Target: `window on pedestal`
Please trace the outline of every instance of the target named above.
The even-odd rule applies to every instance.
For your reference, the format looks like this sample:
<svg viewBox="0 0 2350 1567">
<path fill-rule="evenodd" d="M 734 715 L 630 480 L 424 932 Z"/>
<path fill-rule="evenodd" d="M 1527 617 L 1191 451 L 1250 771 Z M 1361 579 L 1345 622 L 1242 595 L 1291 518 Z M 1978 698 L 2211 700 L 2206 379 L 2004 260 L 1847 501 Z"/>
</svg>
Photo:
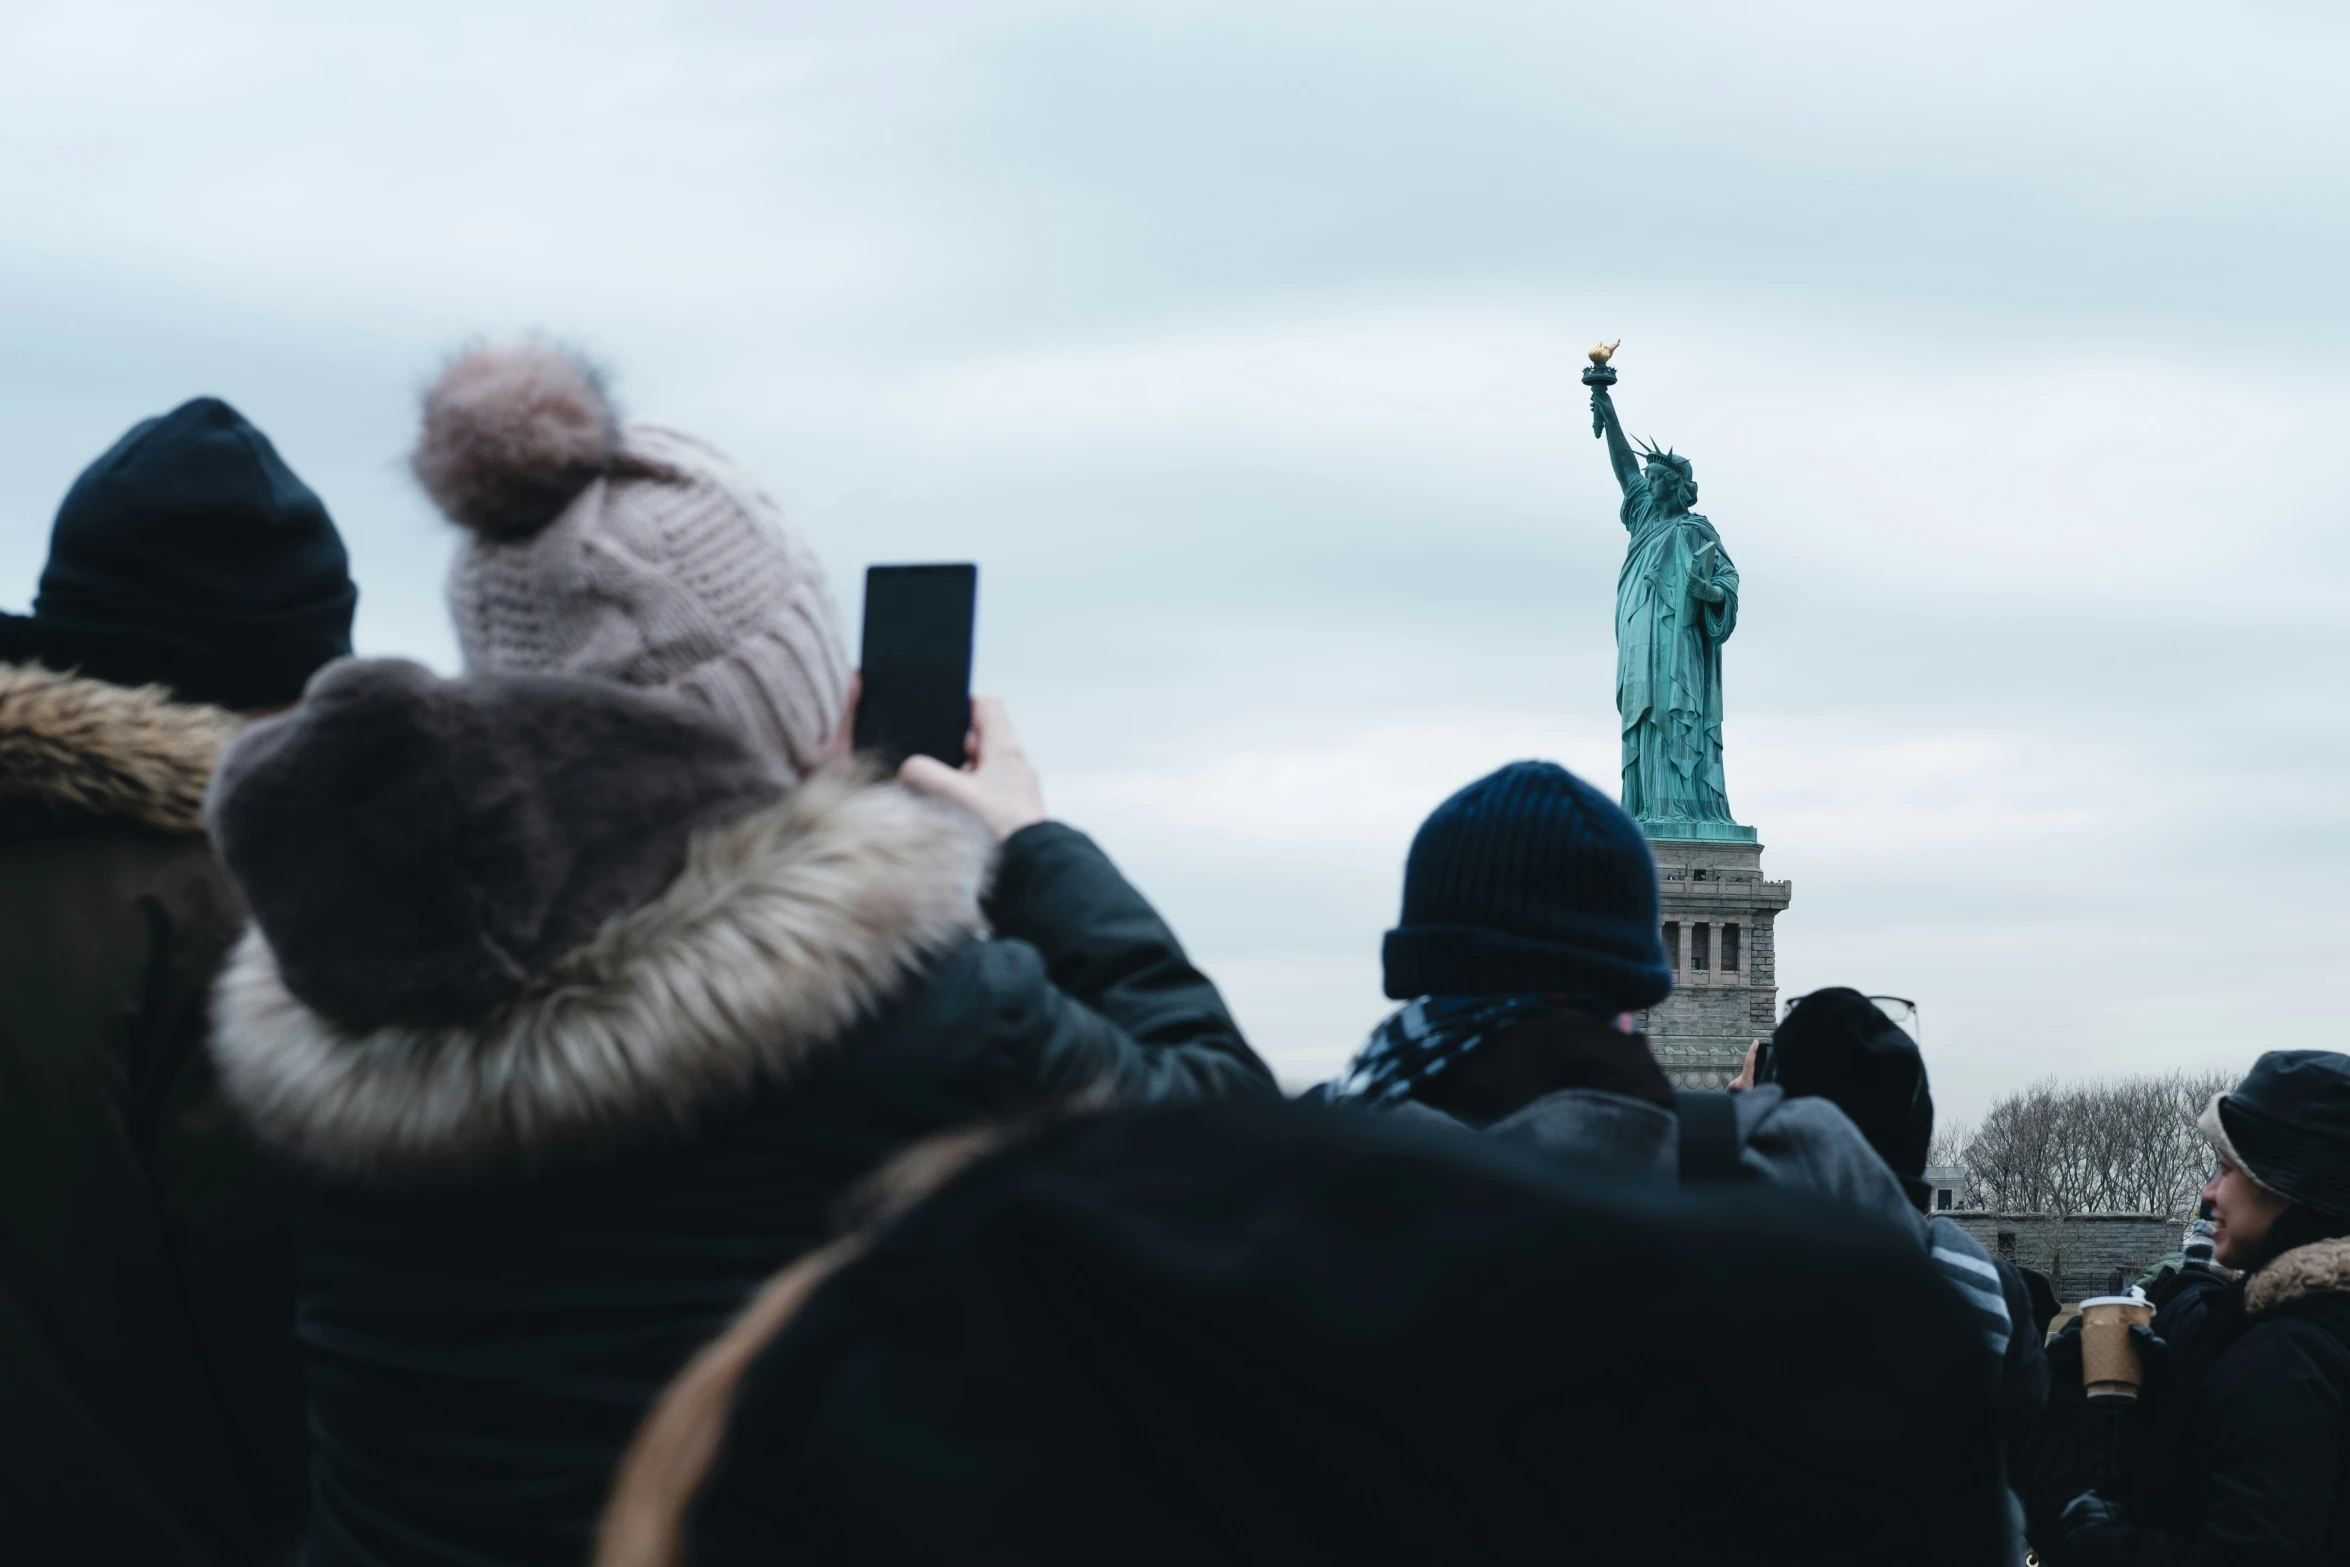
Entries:
<svg viewBox="0 0 2350 1567">
<path fill-rule="evenodd" d="M 1680 927 L 1678 921 L 1668 921 L 1663 924 L 1662 933 L 1668 964 L 1672 968 L 1677 971 L 1681 968 L 1680 945 Z"/>
<path fill-rule="evenodd" d="M 1709 967 L 1710 925 L 1700 921 L 1692 925 L 1690 967 L 1695 971 L 1706 971 Z"/>
<path fill-rule="evenodd" d="M 1726 923 L 1721 928 L 1720 967 L 1725 972 L 1737 972 L 1741 965 L 1741 932 L 1738 924 Z"/>
</svg>

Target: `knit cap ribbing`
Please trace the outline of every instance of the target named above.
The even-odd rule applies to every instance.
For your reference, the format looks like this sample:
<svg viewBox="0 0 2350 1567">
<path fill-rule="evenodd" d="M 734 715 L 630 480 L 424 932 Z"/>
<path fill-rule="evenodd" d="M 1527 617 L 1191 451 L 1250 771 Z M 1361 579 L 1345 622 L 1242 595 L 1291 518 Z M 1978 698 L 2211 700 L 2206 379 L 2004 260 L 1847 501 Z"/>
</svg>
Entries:
<svg viewBox="0 0 2350 1567">
<path fill-rule="evenodd" d="M 1664 999 L 1671 991 L 1671 973 L 1662 942 L 1655 865 L 1643 833 L 1614 801 L 1553 763 L 1519 761 L 1462 789 L 1435 810 L 1416 835 L 1407 860 L 1402 917 L 1384 945 L 1385 989 L 1391 998 L 1526 992 L 1568 995 L 1615 1010 L 1640 1010 Z"/>
<path fill-rule="evenodd" d="M 719 717 L 794 780 L 810 772 L 843 713 L 850 668 L 838 616 L 820 561 L 785 528 L 774 502 L 722 453 L 691 436 L 655 425 L 624 425 L 613 468 L 587 484 L 548 525 L 526 538 L 469 534 L 452 569 L 447 591 L 468 671 L 562 673 L 611 680 L 678 696 Z"/>
</svg>

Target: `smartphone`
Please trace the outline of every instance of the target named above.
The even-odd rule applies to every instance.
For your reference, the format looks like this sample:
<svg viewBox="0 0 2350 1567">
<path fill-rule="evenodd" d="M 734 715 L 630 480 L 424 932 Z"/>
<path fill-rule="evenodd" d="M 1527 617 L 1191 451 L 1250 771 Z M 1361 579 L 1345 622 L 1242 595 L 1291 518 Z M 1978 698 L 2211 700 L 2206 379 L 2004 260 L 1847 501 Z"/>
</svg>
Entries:
<svg viewBox="0 0 2350 1567">
<path fill-rule="evenodd" d="M 975 563 L 872 566 L 867 571 L 861 645 L 861 691 L 853 735 L 855 747 L 893 767 L 910 755 L 928 755 L 955 767 L 964 764 L 970 719 L 969 687 L 974 643 L 977 573 Z"/>
</svg>

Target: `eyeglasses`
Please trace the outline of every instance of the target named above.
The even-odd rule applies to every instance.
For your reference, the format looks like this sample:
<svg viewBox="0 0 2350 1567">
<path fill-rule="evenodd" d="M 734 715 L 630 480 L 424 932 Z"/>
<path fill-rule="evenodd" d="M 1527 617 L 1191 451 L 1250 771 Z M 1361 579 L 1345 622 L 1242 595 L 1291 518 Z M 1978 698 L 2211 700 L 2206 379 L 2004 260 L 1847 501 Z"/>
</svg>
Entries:
<svg viewBox="0 0 2350 1567">
<path fill-rule="evenodd" d="M 1913 1039 L 1922 1041 L 1917 1003 L 1909 999 L 1890 995 L 1871 995 L 1864 997 L 1893 1022 L 1910 1034 Z M 1782 1006 L 1782 1019 L 1811 994 L 1806 994 L 1786 999 Z"/>
</svg>

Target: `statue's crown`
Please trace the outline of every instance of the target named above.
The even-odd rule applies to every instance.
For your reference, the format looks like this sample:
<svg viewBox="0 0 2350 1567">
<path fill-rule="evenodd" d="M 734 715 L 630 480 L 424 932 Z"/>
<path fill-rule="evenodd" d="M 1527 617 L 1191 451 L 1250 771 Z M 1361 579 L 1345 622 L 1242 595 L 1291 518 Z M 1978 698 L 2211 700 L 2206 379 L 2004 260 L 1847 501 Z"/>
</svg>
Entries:
<svg viewBox="0 0 2350 1567">
<path fill-rule="evenodd" d="M 1693 478 L 1693 466 L 1690 461 L 1667 448 L 1659 448 L 1653 442 L 1643 440 L 1638 449 L 1644 460 L 1649 463 L 1661 463 L 1671 468 L 1685 478 Z"/>
</svg>

